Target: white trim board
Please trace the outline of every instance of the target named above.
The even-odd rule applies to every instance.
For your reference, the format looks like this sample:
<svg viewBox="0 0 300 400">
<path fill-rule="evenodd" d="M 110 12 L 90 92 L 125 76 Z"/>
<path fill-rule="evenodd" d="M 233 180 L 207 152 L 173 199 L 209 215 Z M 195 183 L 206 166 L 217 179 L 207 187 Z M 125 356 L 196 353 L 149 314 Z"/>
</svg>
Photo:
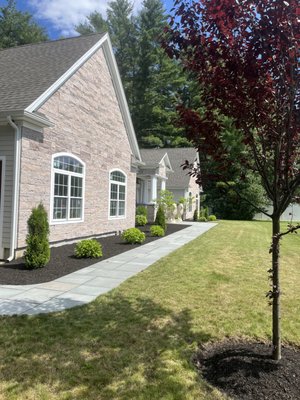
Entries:
<svg viewBox="0 0 300 400">
<path fill-rule="evenodd" d="M 74 64 L 55 82 L 40 96 L 26 108 L 26 111 L 31 113 L 38 110 L 72 75 L 78 71 L 80 67 L 94 55 L 98 49 L 103 48 L 104 55 L 110 72 L 124 122 L 126 129 L 131 149 L 134 156 L 137 161 L 142 162 L 140 153 L 134 129 L 125 94 L 111 44 L 108 33 L 106 33 L 100 40 Z"/>
</svg>

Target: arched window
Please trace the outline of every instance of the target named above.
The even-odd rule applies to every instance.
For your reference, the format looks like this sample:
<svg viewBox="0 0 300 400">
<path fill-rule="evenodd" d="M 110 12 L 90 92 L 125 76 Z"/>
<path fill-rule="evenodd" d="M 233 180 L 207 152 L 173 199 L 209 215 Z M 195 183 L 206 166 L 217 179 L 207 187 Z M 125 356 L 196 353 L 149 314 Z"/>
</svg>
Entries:
<svg viewBox="0 0 300 400">
<path fill-rule="evenodd" d="M 113 170 L 115 171 L 110 172 L 110 210 L 109 214 L 111 218 L 125 217 L 126 201 L 126 175 L 122 172 L 118 170 Z"/>
<path fill-rule="evenodd" d="M 84 196 L 83 198 L 84 186 L 84 164 L 78 159 L 71 155 L 64 154 L 60 154 L 53 157 L 53 195 L 52 218 L 53 222 L 83 221 L 83 204 Z"/>
</svg>

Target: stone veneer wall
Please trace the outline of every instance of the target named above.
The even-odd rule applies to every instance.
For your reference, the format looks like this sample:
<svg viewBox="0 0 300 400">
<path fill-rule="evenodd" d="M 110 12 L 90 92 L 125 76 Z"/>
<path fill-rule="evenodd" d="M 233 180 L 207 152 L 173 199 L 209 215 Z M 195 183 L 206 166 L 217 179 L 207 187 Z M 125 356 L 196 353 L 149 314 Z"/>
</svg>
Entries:
<svg viewBox="0 0 300 400">
<path fill-rule="evenodd" d="M 38 111 L 44 114 L 56 125 L 52 128 L 46 128 L 42 134 L 23 127 L 22 138 L 22 148 L 19 213 L 18 240 L 18 248 L 24 247 L 27 230 L 27 220 L 33 207 L 42 201 L 50 215 L 51 169 L 52 154 L 63 152 L 73 154 L 86 163 L 85 198 L 85 209 L 84 222 L 51 225 L 50 242 L 58 241 L 122 230 L 134 226 L 136 185 L 136 174 L 131 171 L 131 150 L 111 78 L 102 49 L 99 49 Z M 109 220 L 109 171 L 115 168 L 121 169 L 127 176 L 127 189 L 126 218 Z"/>
<path fill-rule="evenodd" d="M 191 177 L 190 179 L 188 191 L 187 195 L 187 199 L 190 191 L 192 193 L 193 201 L 192 206 L 192 210 L 193 211 L 189 212 L 189 206 L 187 202 L 186 220 L 187 219 L 192 219 L 193 217 L 194 212 L 196 208 L 196 195 L 198 194 L 199 197 L 199 186 L 196 182 L 194 177 Z"/>
</svg>

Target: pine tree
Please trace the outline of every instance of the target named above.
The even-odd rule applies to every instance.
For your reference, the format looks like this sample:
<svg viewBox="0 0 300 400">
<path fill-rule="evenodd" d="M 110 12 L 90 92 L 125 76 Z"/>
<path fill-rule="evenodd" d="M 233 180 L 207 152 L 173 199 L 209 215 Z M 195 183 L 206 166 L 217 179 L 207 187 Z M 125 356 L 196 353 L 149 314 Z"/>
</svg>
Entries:
<svg viewBox="0 0 300 400">
<path fill-rule="evenodd" d="M 8 0 L 6 6 L 0 8 L 0 48 L 7 48 L 25 44 L 41 42 L 48 39 L 47 35 L 42 27 L 41 27 L 32 20 L 32 16 L 27 12 L 22 12 L 17 10 L 15 0 Z"/>
<path fill-rule="evenodd" d="M 139 35 L 138 41 L 139 45 L 139 49 L 137 73 L 135 86 L 136 92 L 136 103 L 132 110 L 134 124 L 138 137 L 139 141 L 143 147 L 184 146 L 190 145 L 189 143 L 183 136 L 183 130 L 176 125 L 176 106 L 178 103 L 178 95 L 183 91 L 187 84 L 187 79 L 177 62 L 169 59 L 162 48 L 160 43 L 163 30 L 166 24 L 166 15 L 161 0 L 145 0 L 141 11 L 138 17 Z"/>
<path fill-rule="evenodd" d="M 93 12 L 87 17 L 87 21 L 76 26 L 75 28 L 77 32 L 83 35 L 91 33 L 104 32 L 108 31 L 110 36 L 119 71 L 130 109 L 133 107 L 134 101 L 134 93 L 133 89 L 135 82 L 136 57 L 137 35 L 136 24 L 135 19 L 132 13 L 133 5 L 129 0 L 115 0 L 108 3 L 107 14 L 107 20 L 97 11 Z"/>
<path fill-rule="evenodd" d="M 100 33 L 108 31 L 109 29 L 107 21 L 104 18 L 98 11 L 94 11 L 88 16 L 87 17 L 87 21 L 84 22 L 80 24 L 75 27 L 76 31 L 82 35 L 90 34 L 95 33 Z"/>
<path fill-rule="evenodd" d="M 115 0 L 108 3 L 107 15 L 107 19 L 110 35 L 114 49 L 115 55 L 125 91 L 130 109 L 135 102 L 133 89 L 135 82 L 136 56 L 136 48 L 137 44 L 136 39 L 137 35 L 135 19 L 132 14 L 133 8 L 133 3 L 127 0 Z"/>
<path fill-rule="evenodd" d="M 166 15 L 161 0 L 145 0 L 142 9 L 136 18 L 132 15 L 133 5 L 129 0 L 115 0 L 108 3 L 107 20 L 98 12 L 94 12 L 87 17 L 87 22 L 75 27 L 80 34 L 108 31 L 110 35 L 119 70 L 129 106 L 138 140 L 143 147 L 160 147 L 169 146 L 176 147 L 189 146 L 190 142 L 185 138 L 183 129 L 178 127 L 176 121 L 177 117 L 176 108 L 179 100 L 186 101 L 190 94 L 190 82 L 178 63 L 167 56 L 161 45 L 160 41 L 166 22 Z"/>
</svg>

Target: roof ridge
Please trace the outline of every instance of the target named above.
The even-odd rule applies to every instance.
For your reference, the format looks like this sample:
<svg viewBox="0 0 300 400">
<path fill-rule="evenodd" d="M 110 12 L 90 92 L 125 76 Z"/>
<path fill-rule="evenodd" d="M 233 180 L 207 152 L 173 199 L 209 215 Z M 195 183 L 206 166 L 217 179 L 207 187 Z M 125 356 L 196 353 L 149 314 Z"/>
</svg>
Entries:
<svg viewBox="0 0 300 400">
<path fill-rule="evenodd" d="M 102 36 L 108 32 L 96 32 L 98 33 L 93 33 L 75 36 L 63 38 L 52 40 L 40 41 L 42 42 L 24 44 L 7 48 L 0 48 L 0 52 L 9 51 L 17 49 L 26 47 L 30 47 L 47 44 L 60 42 L 63 41 L 67 41 L 71 39 L 82 39 L 86 37 L 101 35 Z"/>
</svg>

